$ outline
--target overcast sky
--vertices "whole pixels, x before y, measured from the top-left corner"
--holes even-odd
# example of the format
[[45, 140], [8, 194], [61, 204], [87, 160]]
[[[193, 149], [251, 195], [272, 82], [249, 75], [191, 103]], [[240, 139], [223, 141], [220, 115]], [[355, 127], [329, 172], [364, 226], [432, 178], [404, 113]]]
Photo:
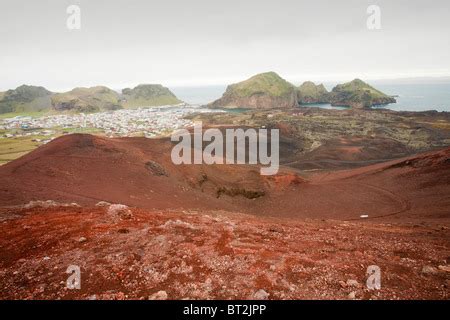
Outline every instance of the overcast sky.
[[[117, 1], [97, 0], [0, 0], [0, 91], [15, 87], [24, 83], [44, 86], [53, 91], [62, 91], [77, 86], [89, 86], [101, 84], [117, 89], [142, 83], [161, 83], [168, 86], [224, 84], [241, 80], [259, 72], [274, 71], [293, 83], [309, 79], [316, 81], [350, 80], [355, 77], [370, 79], [424, 76], [450, 76], [450, 4], [448, 0], [271, 0], [121, 0]], [[70, 30], [66, 27], [67, 7], [72, 4], [80, 5], [81, 13], [81, 30]], [[381, 7], [381, 30], [367, 30], [367, 6], [375, 4]]]

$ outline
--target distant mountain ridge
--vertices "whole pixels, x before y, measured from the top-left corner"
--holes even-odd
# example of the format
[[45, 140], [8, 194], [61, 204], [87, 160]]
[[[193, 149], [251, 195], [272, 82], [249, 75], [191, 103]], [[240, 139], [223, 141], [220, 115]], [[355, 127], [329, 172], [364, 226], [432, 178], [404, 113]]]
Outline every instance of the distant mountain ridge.
[[[382, 105], [396, 102], [395, 98], [385, 94], [359, 79], [335, 86], [330, 93], [322, 84], [317, 85], [312, 82], [308, 81], [297, 87], [284, 79], [274, 72], [267, 72], [253, 76], [246, 80], [228, 86], [222, 97], [208, 104], [212, 108], [243, 108], [264, 109], [279, 108], [283, 109], [295, 107], [302, 104], [321, 103], [330, 103], [334, 106], [345, 106], [353, 108], [369, 108], [375, 105]], [[147, 107], [178, 104], [183, 102], [167, 88], [159, 84], [141, 84], [133, 88], [126, 88], [120, 93], [104, 86], [98, 86], [87, 88], [75, 88], [70, 91], [62, 93], [54, 93], [42, 87], [36, 86], [22, 85], [15, 89], [0, 93], [0, 114], [5, 113], [45, 111], [96, 112], [114, 110], [125, 108]]]
[[25, 85], [19, 86], [18, 88], [4, 92], [0, 92], [0, 114], [7, 113], [44, 111], [73, 112], [86, 112], [86, 113], [138, 107], [170, 105], [171, 104], [178, 104], [182, 102], [167, 88], [159, 84], [142, 84], [132, 89], [123, 89], [121, 94], [105, 86], [98, 86], [86, 88], [82, 87], [75, 88], [67, 92], [59, 93], [54, 93], [42, 87]]

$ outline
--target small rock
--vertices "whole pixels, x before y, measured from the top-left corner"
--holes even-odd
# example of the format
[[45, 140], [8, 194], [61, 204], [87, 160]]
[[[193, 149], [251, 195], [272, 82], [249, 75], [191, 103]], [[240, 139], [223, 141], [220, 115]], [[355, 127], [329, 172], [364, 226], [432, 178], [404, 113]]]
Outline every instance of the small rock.
[[50, 260], [50, 257], [47, 256], [42, 259], [45, 261]]
[[425, 266], [423, 267], [421, 272], [424, 274], [435, 274], [437, 273], [437, 269], [431, 266]]
[[352, 300], [356, 298], [356, 293], [357, 292], [353, 291], [349, 293], [348, 298]]
[[152, 294], [149, 298], [149, 300], [167, 300], [168, 296], [166, 292], [167, 291], [159, 291], [156, 293]]
[[352, 279], [348, 279], [350, 280], [347, 280], [346, 285], [350, 287], [359, 287], [360, 285], [357, 280]]
[[342, 281], [339, 281], [339, 286], [340, 284], [341, 288], [346, 288], [347, 286], [347, 285], [344, 281], [340, 280]]
[[83, 243], [87, 241], [87, 238], [83, 237], [80, 237], [78, 240], [79, 243]]
[[447, 266], [441, 265], [439, 267], [438, 265], [438, 269], [441, 271], [448, 272], [450, 272], [450, 266], [446, 265]]
[[265, 291], [266, 290], [261, 289], [259, 290], [255, 293], [253, 297], [254, 297], [255, 300], [266, 300], [268, 299], [270, 294]]
[[120, 219], [125, 220], [131, 219], [132, 217], [133, 216], [131, 211], [128, 206], [121, 204], [113, 204], [109, 206], [108, 210], [108, 214], [115, 216], [118, 216]]
[[109, 206], [112, 204], [110, 203], [105, 201], [101, 201], [99, 202], [94, 206], [100, 207], [104, 207]]

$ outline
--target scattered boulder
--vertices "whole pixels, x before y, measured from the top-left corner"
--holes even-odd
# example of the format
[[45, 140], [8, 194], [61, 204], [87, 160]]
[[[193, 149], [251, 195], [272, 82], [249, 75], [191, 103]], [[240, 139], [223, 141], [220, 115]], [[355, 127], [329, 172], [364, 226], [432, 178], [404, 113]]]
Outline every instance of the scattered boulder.
[[253, 298], [256, 300], [266, 300], [268, 299], [270, 294], [265, 291], [266, 290], [261, 289], [259, 290], [254, 294]]
[[146, 161], [145, 166], [153, 175], [158, 176], [168, 176], [168, 174], [164, 167], [162, 166], [158, 163], [154, 161], [151, 160], [147, 162]]
[[24, 208], [28, 209], [38, 207], [46, 208], [59, 206], [58, 205], [58, 203], [52, 200], [43, 201], [39, 200], [35, 201], [30, 201], [28, 204], [24, 205]]
[[360, 285], [358, 281], [353, 279], [349, 279], [348, 281], [347, 279], [346, 285], [349, 287], [360, 287]]
[[357, 292], [353, 291], [349, 293], [348, 296], [349, 299], [354, 300], [356, 297], [356, 293]]
[[161, 227], [162, 228], [179, 227], [191, 229], [193, 230], [197, 228], [191, 224], [187, 222], [182, 221], [177, 219], [178, 220], [169, 220], [164, 223]]
[[85, 237], [80, 237], [78, 240], [79, 243], [83, 243], [87, 241], [87, 238]]
[[133, 216], [131, 211], [128, 206], [121, 204], [113, 204], [109, 206], [108, 210], [108, 214], [112, 215], [112, 216], [116, 217], [116, 216], [123, 220], [127, 220], [132, 218]]
[[440, 265], [439, 267], [438, 265], [438, 269], [441, 271], [448, 272], [450, 272], [450, 267], [449, 265], [445, 265], [444, 267], [444, 265]]
[[101, 201], [99, 202], [94, 206], [101, 207], [106, 207], [111, 205], [111, 203], [105, 201]]
[[149, 300], [166, 300], [168, 299], [168, 295], [167, 295], [166, 291], [159, 291], [149, 296]]
[[25, 209], [29, 209], [39, 207], [43, 208], [60, 207], [79, 207], [81, 206], [76, 203], [59, 203], [55, 201], [51, 200], [41, 201], [43, 200], [38, 200], [34, 201], [31, 201], [23, 206]]
[[438, 272], [436, 268], [431, 266], [424, 266], [421, 271], [423, 275], [424, 274], [436, 274]]

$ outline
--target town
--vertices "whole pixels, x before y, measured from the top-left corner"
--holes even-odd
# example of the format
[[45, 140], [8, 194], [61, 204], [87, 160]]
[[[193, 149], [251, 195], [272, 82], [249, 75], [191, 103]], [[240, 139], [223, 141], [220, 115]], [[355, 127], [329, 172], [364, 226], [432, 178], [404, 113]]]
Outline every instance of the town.
[[64, 114], [48, 115], [39, 117], [23, 116], [18, 116], [11, 118], [0, 119], [0, 129], [3, 133], [1, 137], [6, 138], [22, 137], [39, 135], [42, 136], [52, 136], [58, 131], [62, 131], [62, 133], [70, 133], [85, 129], [96, 129], [109, 137], [145, 136], [149, 138], [170, 133], [174, 130], [186, 127], [192, 125], [192, 121], [184, 118], [191, 113], [218, 112], [225, 112], [220, 110], [213, 110], [194, 105], [181, 104], [179, 105], [131, 109], [127, 109], [87, 114], [82, 113], [76, 114]]

